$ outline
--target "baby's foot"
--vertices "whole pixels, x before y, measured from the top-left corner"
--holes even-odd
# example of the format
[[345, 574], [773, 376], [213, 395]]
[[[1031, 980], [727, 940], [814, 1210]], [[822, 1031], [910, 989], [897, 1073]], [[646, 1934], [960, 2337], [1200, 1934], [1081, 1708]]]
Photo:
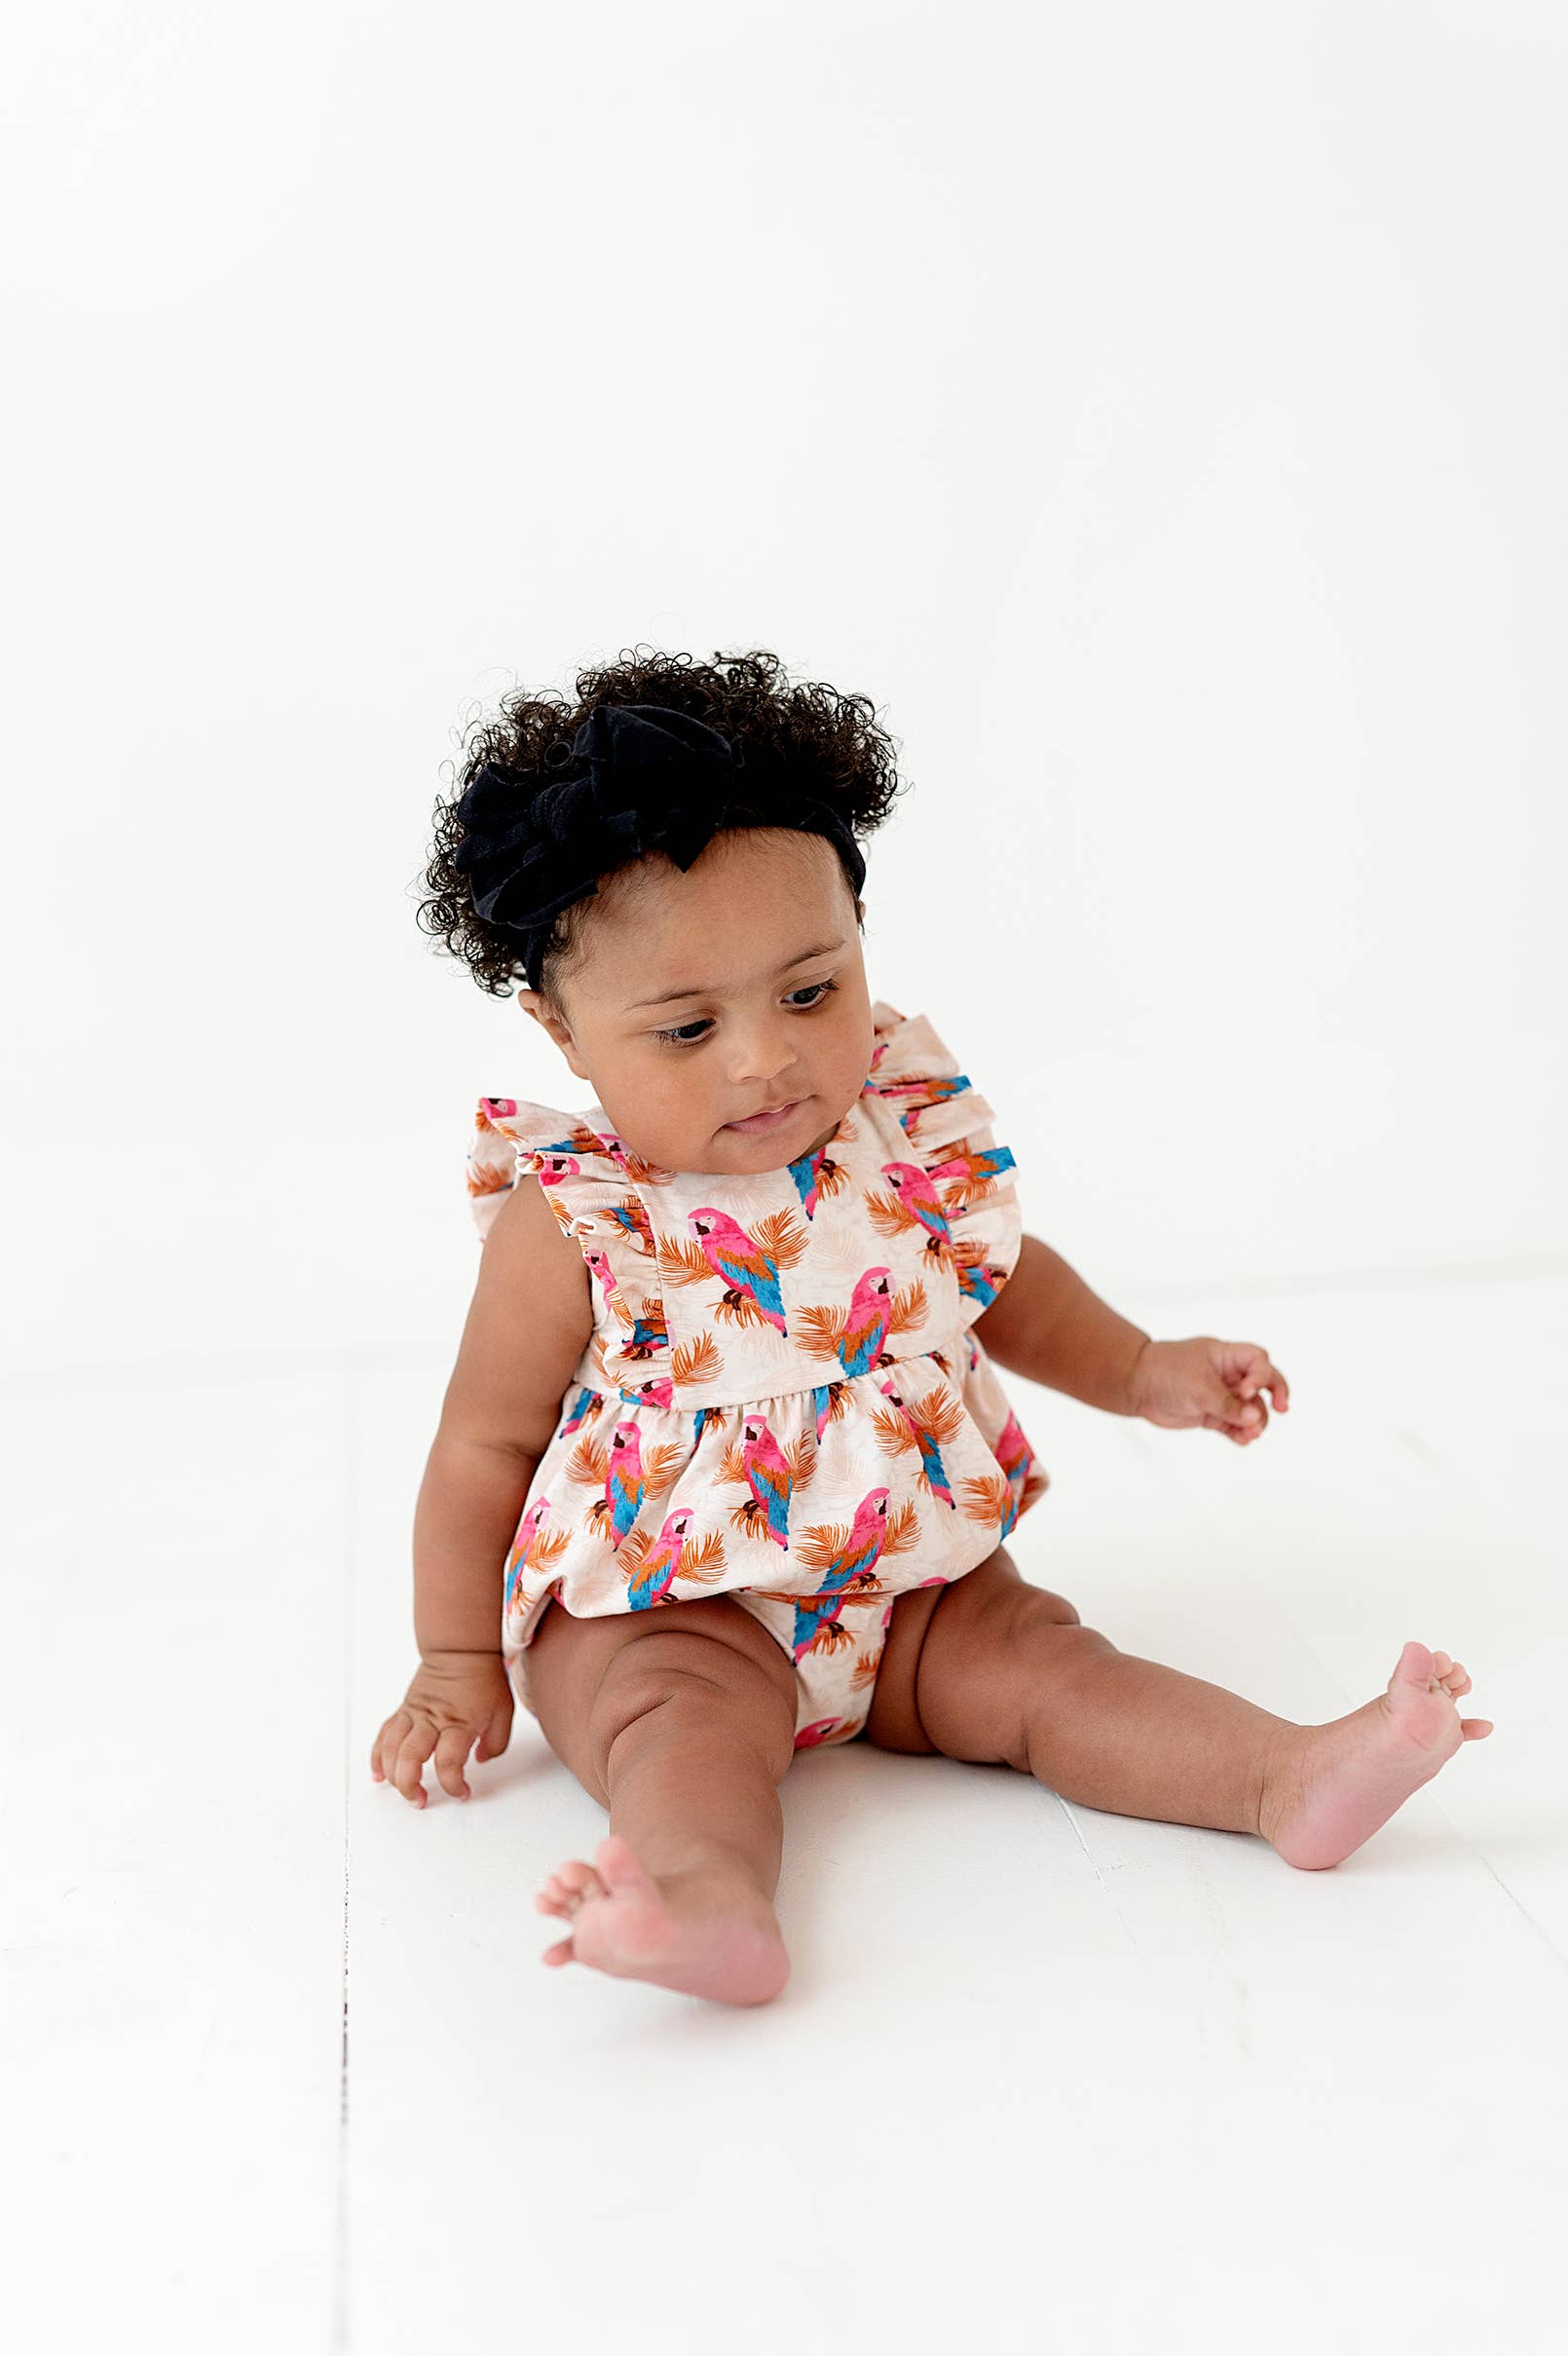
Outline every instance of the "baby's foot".
[[542, 1962], [557, 1965], [575, 1960], [616, 1976], [639, 1979], [724, 2002], [745, 2005], [765, 2002], [780, 1992], [789, 1974], [789, 1962], [778, 1927], [766, 1901], [726, 1885], [684, 1877], [665, 1888], [653, 1878], [624, 1838], [611, 1834], [598, 1846], [595, 1867], [579, 1860], [569, 1861], [548, 1877], [536, 1901], [540, 1910], [572, 1920], [572, 1936], [543, 1952]]
[[1463, 1665], [1413, 1641], [1405, 1644], [1386, 1692], [1351, 1715], [1322, 1726], [1293, 1729], [1266, 1777], [1258, 1828], [1288, 1863], [1306, 1870], [1331, 1867], [1361, 1846], [1467, 1741], [1492, 1733], [1492, 1721], [1460, 1718], [1454, 1704], [1472, 1684]]

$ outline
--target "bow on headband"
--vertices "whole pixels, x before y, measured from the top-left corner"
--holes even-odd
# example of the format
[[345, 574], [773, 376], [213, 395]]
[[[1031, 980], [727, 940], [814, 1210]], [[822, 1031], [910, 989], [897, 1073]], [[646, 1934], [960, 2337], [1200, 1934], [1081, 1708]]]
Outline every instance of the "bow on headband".
[[538, 789], [485, 763], [455, 806], [465, 831], [451, 862], [466, 877], [477, 915], [518, 939], [530, 987], [538, 989], [542, 949], [554, 916], [564, 908], [596, 892], [598, 877], [649, 851], [660, 851], [686, 872], [728, 820], [739, 781], [749, 814], [730, 823], [763, 824], [825, 834], [840, 847], [858, 893], [865, 874], [863, 855], [846, 822], [827, 804], [795, 791], [774, 770], [746, 769], [743, 746], [691, 716], [659, 705], [598, 706], [575, 731], [570, 750], [554, 745], [544, 759], [563, 774]]

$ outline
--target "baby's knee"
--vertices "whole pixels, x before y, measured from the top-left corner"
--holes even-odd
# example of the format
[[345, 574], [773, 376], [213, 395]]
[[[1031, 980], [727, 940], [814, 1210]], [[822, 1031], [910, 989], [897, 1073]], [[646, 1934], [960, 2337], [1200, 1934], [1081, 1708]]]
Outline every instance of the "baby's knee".
[[616, 1746], [644, 1739], [653, 1719], [663, 1719], [665, 1733], [698, 1744], [708, 1734], [721, 1734], [757, 1750], [779, 1780], [792, 1760], [796, 1718], [794, 1673], [780, 1654], [776, 1667], [756, 1658], [757, 1622], [742, 1614], [744, 1627], [734, 1632], [729, 1627], [652, 1628], [621, 1648], [608, 1665], [589, 1713], [592, 1749], [606, 1782]]
[[1038, 1589], [1039, 1602], [1043, 1610], [1043, 1616], [1058, 1625], [1081, 1625], [1080, 1615], [1072, 1603], [1065, 1598], [1049, 1590]]

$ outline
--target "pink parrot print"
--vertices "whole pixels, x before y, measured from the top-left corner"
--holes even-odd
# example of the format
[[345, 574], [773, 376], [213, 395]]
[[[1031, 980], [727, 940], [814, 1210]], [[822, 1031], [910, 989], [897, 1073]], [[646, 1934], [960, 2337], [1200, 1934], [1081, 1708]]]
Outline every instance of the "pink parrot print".
[[749, 1298], [760, 1315], [782, 1334], [786, 1333], [777, 1259], [765, 1251], [727, 1213], [710, 1205], [690, 1212], [688, 1219], [711, 1268], [725, 1283], [728, 1298]]
[[678, 1508], [666, 1517], [657, 1539], [648, 1552], [628, 1587], [628, 1607], [634, 1610], [648, 1609], [668, 1598], [669, 1589], [679, 1572], [681, 1557], [691, 1526], [692, 1516], [690, 1508]]
[[787, 1547], [789, 1502], [794, 1485], [794, 1473], [764, 1416], [747, 1415], [742, 1428], [742, 1461], [753, 1499], [762, 1507], [764, 1527], [782, 1549]]
[[617, 1279], [608, 1254], [601, 1249], [594, 1247], [583, 1247], [582, 1255], [591, 1274], [598, 1283], [607, 1304], [612, 1302], [617, 1290]]
[[890, 1323], [891, 1301], [890, 1271], [885, 1265], [866, 1269], [856, 1283], [850, 1301], [847, 1323], [838, 1344], [840, 1361], [847, 1377], [868, 1373], [880, 1358]]
[[505, 1596], [508, 1603], [530, 1556], [535, 1537], [549, 1510], [549, 1498], [541, 1494], [527, 1510], [519, 1525], [504, 1567]]
[[1049, 1483], [1047, 1476], [1036, 1469], [1033, 1452], [1014, 1414], [1009, 1412], [1000, 1434], [992, 1444], [994, 1454], [1013, 1490], [1013, 1503], [1001, 1525], [998, 1538], [1005, 1538], [1015, 1525], [1023, 1512]]
[[997, 1177], [1016, 1166], [1012, 1151], [1003, 1145], [988, 1149], [961, 1151], [957, 1156], [932, 1168], [928, 1174], [933, 1182], [943, 1187], [945, 1204], [950, 1213], [960, 1210], [975, 1200], [992, 1191]]
[[923, 1420], [912, 1413], [891, 1375], [881, 1381], [879, 1388], [888, 1398], [915, 1439], [920, 1457], [922, 1470], [933, 1494], [956, 1512], [956, 1501], [948, 1480], [936, 1437]]
[[611, 1527], [612, 1544], [617, 1549], [634, 1522], [641, 1506], [646, 1482], [641, 1457], [640, 1432], [636, 1423], [628, 1420], [616, 1425], [612, 1440], [611, 1456], [603, 1501]]
[[951, 1228], [931, 1176], [916, 1165], [907, 1162], [890, 1162], [882, 1165], [882, 1173], [890, 1181], [904, 1210], [927, 1231], [926, 1252], [940, 1259], [945, 1253], [951, 1253]]
[[859, 1502], [848, 1534], [828, 1554], [823, 1587], [814, 1595], [797, 1595], [793, 1651], [797, 1664], [806, 1652], [854, 1641], [839, 1622], [848, 1589], [870, 1583], [886, 1542], [889, 1490], [880, 1486], [868, 1492]]

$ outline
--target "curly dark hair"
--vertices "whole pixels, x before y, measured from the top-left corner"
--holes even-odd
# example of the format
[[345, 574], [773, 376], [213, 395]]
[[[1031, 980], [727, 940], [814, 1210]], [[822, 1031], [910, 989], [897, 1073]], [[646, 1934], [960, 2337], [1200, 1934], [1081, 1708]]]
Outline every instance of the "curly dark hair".
[[[713, 662], [697, 663], [688, 654], [631, 649], [614, 664], [578, 673], [575, 703], [558, 691], [518, 691], [503, 699], [500, 714], [475, 724], [452, 794], [436, 802], [434, 845], [422, 880], [428, 894], [417, 910], [418, 924], [469, 965], [475, 982], [491, 995], [506, 995], [524, 968], [517, 939], [477, 916], [466, 877], [452, 863], [465, 832], [455, 806], [481, 767], [489, 762], [525, 786], [554, 781], [544, 758], [601, 704], [656, 704], [695, 717], [726, 733], [739, 729], [747, 743], [784, 756], [799, 789], [838, 807], [858, 840], [881, 825], [901, 789], [890, 738], [876, 723], [874, 704], [864, 695], [842, 694], [824, 683], [788, 684], [777, 655], [765, 651], [714, 654]], [[580, 960], [584, 915], [592, 899], [568, 905], [554, 919], [542, 958], [541, 994], [560, 1010], [560, 983]]]

